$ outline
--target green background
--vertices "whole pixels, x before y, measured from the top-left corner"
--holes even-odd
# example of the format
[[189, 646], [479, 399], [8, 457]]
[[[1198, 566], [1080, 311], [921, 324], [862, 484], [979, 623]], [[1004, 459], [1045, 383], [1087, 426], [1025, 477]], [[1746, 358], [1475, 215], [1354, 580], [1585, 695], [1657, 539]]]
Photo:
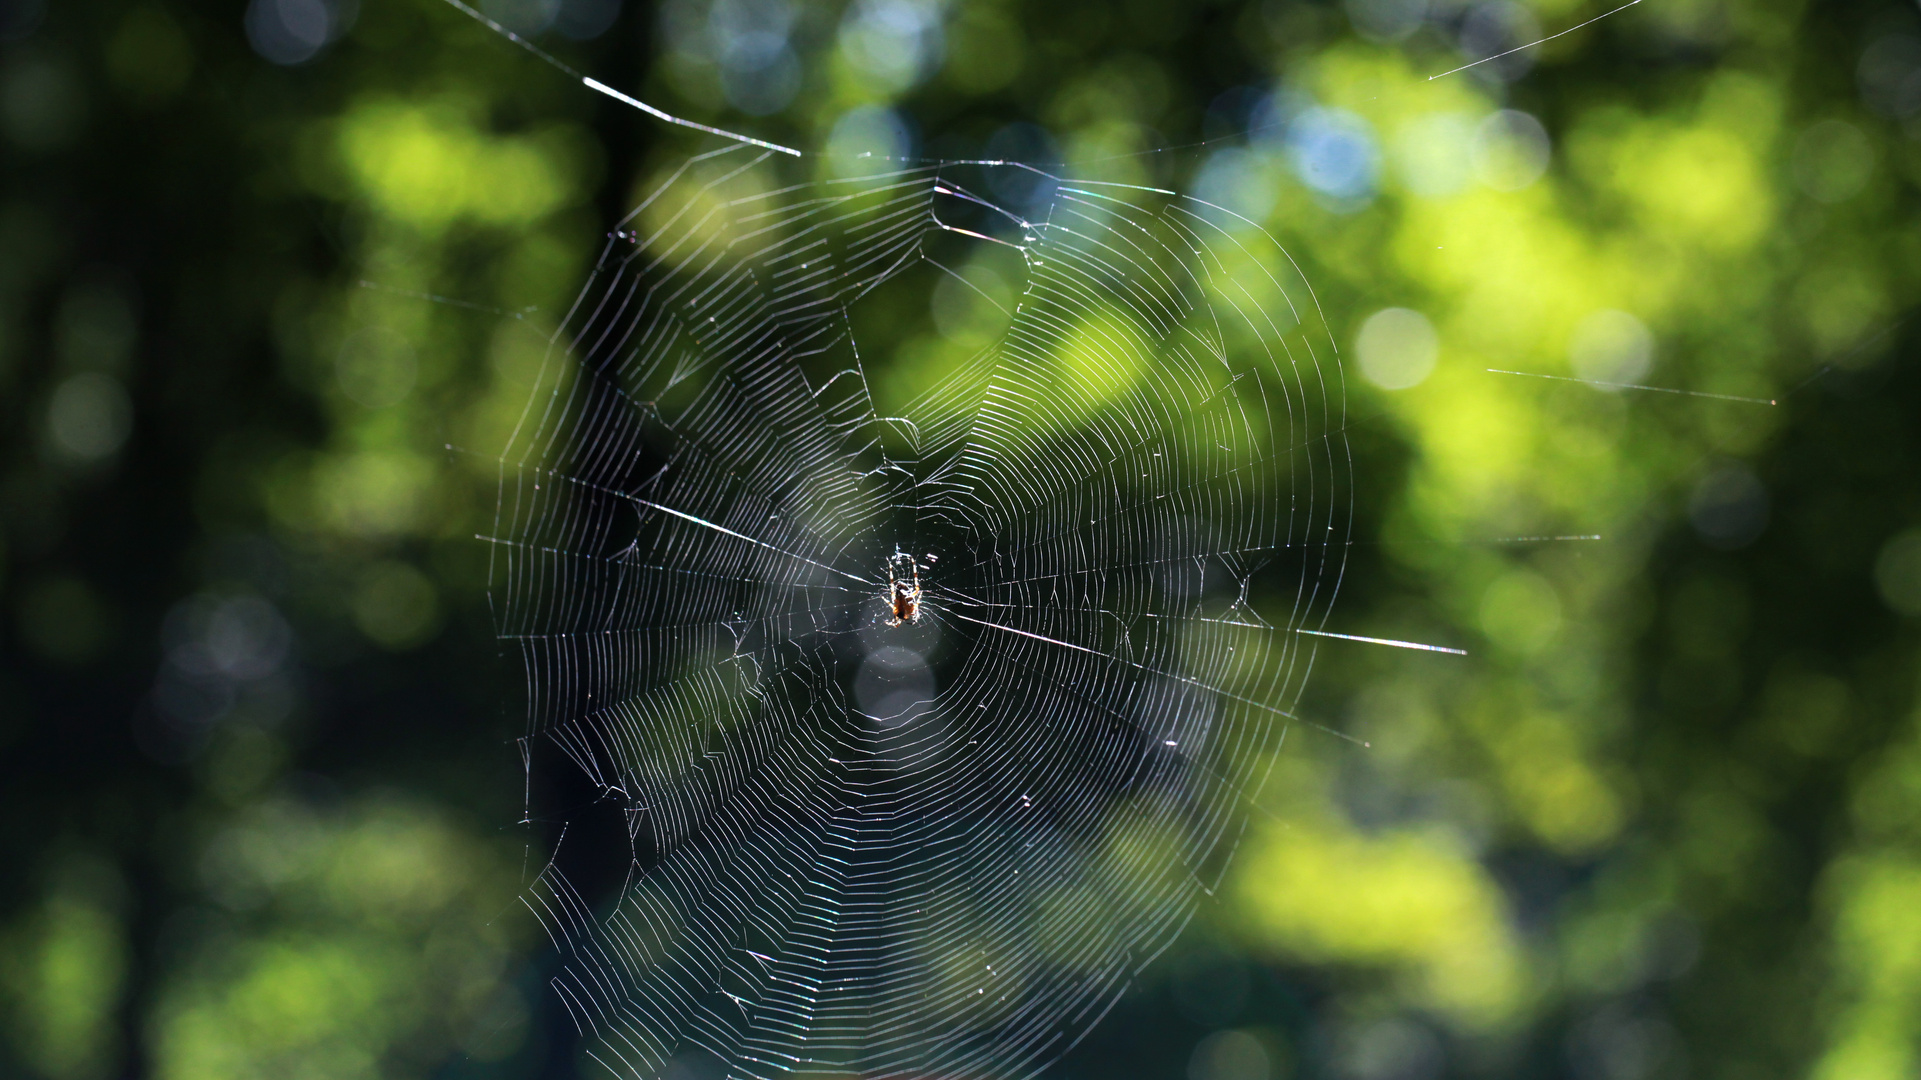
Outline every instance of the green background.
[[[873, 7], [676, 4], [628, 8], [591, 40], [535, 35], [570, 65], [668, 110], [804, 148], [856, 148], [859, 109], [895, 108], [926, 155], [978, 155], [1009, 122], [1044, 126], [1070, 175], [1205, 189], [1261, 216], [1314, 282], [1348, 366], [1359, 534], [1332, 629], [1465, 647], [1465, 658], [1357, 646], [1325, 649], [1307, 700], [1316, 719], [1373, 744], [1291, 737], [1225, 887], [1142, 987], [1055, 1070], [1071, 1077], [1813, 1077], [1889, 1080], [1921, 1070], [1921, 722], [1914, 691], [1921, 581], [1921, 393], [1906, 316], [1921, 285], [1921, 16], [1911, 4], [1649, 0], [1511, 59], [1444, 77], [1490, 19], [1523, 41], [1603, 13], [1579, 0], [1479, 8], [1436, 3], [1418, 26], [1387, 3], [964, 0], [932, 6], [922, 66], [876, 63]], [[9, 2], [0, 21], [0, 566], [0, 1074], [48, 1077], [572, 1076], [575, 1041], [542, 983], [552, 963], [515, 899], [527, 857], [513, 680], [491, 637], [477, 524], [492, 511], [492, 466], [551, 328], [612, 224], [689, 145], [434, 0], [372, 0], [332, 8], [331, 41], [291, 64], [234, 3]], [[743, 92], [713, 28], [786, 10], [791, 82]], [[1298, 117], [1319, 108], [1362, 156], [1358, 189], [1317, 174]], [[1488, 373], [1493, 368], [1762, 399], [1775, 405]], [[876, 381], [913, 393], [912, 365], [872, 357]]]

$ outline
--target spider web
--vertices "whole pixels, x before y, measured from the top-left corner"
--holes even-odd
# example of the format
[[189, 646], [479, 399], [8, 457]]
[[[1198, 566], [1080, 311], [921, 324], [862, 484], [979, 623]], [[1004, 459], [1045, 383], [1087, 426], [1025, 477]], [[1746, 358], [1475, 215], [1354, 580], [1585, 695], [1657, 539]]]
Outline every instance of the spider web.
[[[992, 1076], [1033, 1074], [1073, 1047], [1175, 936], [1224, 873], [1252, 798], [1292, 721], [1342, 570], [1352, 504], [1340, 365], [1311, 291], [1275, 239], [1221, 209], [1168, 191], [1066, 180], [1010, 163], [940, 163], [842, 180], [801, 180], [819, 163], [737, 143], [690, 158], [621, 223], [553, 341], [536, 390], [502, 460], [492, 586], [499, 636], [526, 671], [530, 789], [544, 757], [584, 781], [589, 796], [540, 814], [559, 829], [616, 812], [626, 845], [571, 853], [611, 871], [592, 889], [550, 862], [525, 896], [565, 962], [553, 983], [594, 1059], [615, 1076]], [[895, 409], [870, 378], [908, 366], [919, 347], [932, 387]], [[903, 335], [931, 306], [965, 307], [989, 332]], [[889, 626], [889, 570], [921, 584], [919, 620]]]

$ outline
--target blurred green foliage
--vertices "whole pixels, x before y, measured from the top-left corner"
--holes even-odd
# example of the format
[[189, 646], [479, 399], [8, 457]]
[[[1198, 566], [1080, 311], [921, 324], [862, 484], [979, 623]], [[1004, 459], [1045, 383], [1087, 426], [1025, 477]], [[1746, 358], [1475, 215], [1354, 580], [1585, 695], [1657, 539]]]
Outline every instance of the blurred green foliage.
[[[1321, 650], [1313, 715], [1372, 744], [1297, 737], [1277, 759], [1227, 886], [1137, 993], [1058, 1069], [1060, 1075], [1421, 1080], [1442, 1076], [1905, 1078], [1921, 1067], [1921, 731], [1914, 684], [1921, 599], [1921, 388], [1907, 316], [1921, 287], [1921, 14], [1901, 1], [1651, 0], [1525, 52], [1433, 80], [1458, 64], [1601, 14], [1593, 2], [883, 2], [501, 0], [487, 10], [597, 79], [679, 114], [809, 149], [822, 176], [859, 151], [1043, 159], [1071, 174], [1192, 189], [1266, 225], [1314, 281], [1347, 363], [1361, 535], [1336, 614], [1346, 631], [1465, 646], [1467, 659], [1360, 647]], [[59, 1080], [111, 1077], [572, 1075], [572, 1034], [540, 984], [548, 960], [513, 898], [548, 839], [525, 834], [512, 673], [496, 663], [483, 592], [495, 454], [604, 232], [685, 157], [686, 139], [572, 81], [435, 0], [270, 0], [195, 6], [154, 0], [0, 6], [0, 358], [5, 874], [0, 876], [0, 1071]], [[940, 291], [901, 325], [933, 325], [868, 362], [882, 400], [906, 400], [1000, 330], [993, 306]], [[969, 267], [981, 295], [1007, 289], [1013, 268]], [[1777, 402], [1613, 389], [1583, 379]]]

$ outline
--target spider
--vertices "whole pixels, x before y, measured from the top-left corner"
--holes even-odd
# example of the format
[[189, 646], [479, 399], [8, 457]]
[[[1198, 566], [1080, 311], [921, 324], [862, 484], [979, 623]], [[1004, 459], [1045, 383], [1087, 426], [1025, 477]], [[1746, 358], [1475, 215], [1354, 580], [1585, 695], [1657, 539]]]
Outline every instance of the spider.
[[[889, 584], [887, 598], [889, 609], [887, 626], [897, 627], [905, 623], [918, 623], [920, 616], [921, 588], [918, 577], [918, 566], [912, 557], [897, 551], [888, 564]], [[911, 576], [903, 577], [897, 575], [897, 568], [906, 570]]]

